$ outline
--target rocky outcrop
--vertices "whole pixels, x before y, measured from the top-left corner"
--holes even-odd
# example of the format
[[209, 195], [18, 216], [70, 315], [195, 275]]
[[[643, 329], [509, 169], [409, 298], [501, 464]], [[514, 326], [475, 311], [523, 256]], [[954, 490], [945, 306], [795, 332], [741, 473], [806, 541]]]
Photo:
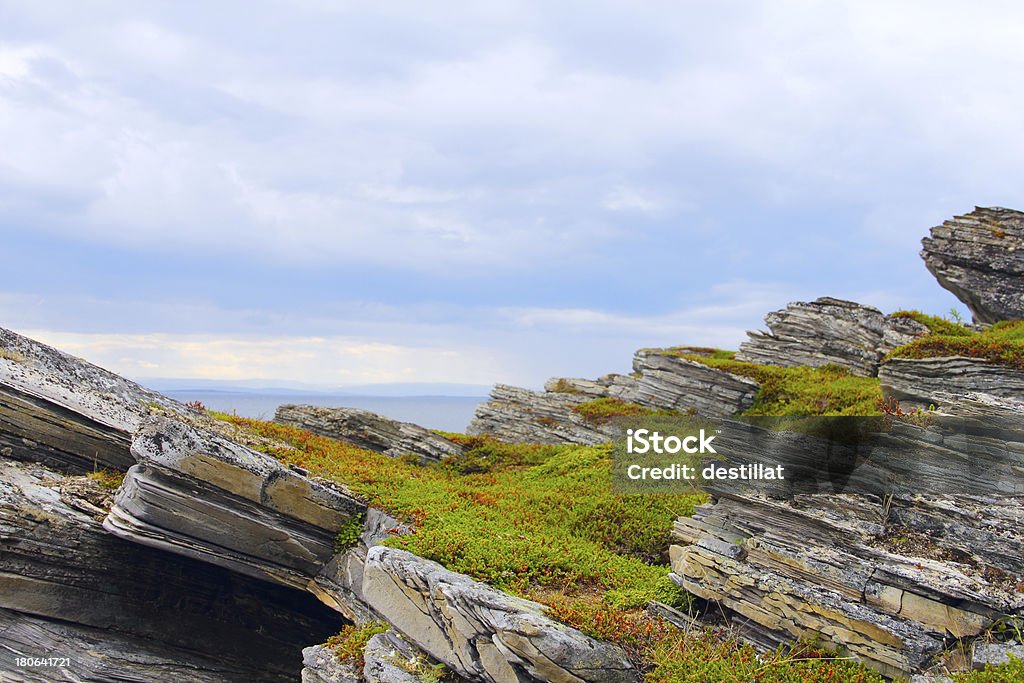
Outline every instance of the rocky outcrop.
[[363, 409], [351, 408], [328, 408], [316, 406], [285, 404], [276, 409], [274, 422], [293, 426], [320, 435], [350, 443], [358, 447], [396, 457], [407, 455], [417, 456], [422, 462], [434, 462], [463, 452], [462, 446], [418, 425], [394, 420]]
[[1007, 398], [1024, 399], [1024, 372], [1016, 369], [993, 364], [981, 359], [954, 356], [919, 359], [893, 358], [886, 360], [879, 369], [879, 377], [884, 394], [898, 400], [904, 409], [940, 405], [943, 400], [957, 400], [951, 396], [977, 392]]
[[749, 340], [742, 344], [736, 359], [765, 365], [818, 367], [828, 364], [839, 365], [860, 376], [875, 376], [883, 356], [893, 349], [929, 332], [927, 327], [909, 318], [885, 316], [878, 309], [853, 302], [826, 297], [810, 302], [796, 302], [779, 311], [769, 313], [764, 320], [770, 332], [748, 332]]
[[291, 470], [274, 459], [216, 435], [167, 418], [151, 418], [136, 433], [130, 450], [138, 463], [129, 469], [103, 526], [115, 535], [132, 541], [209, 562], [243, 574], [304, 589], [334, 554], [334, 539], [342, 525], [365, 514], [365, 504], [336, 489]]
[[706, 415], [729, 415], [741, 412], [752, 405], [758, 389], [757, 382], [682, 357], [690, 349], [641, 349], [634, 355], [633, 374], [628, 376], [613, 374], [594, 380], [571, 378], [553, 378], [546, 383], [544, 393], [499, 384], [492, 389], [491, 399], [479, 406], [467, 430], [471, 434], [488, 434], [508, 442], [601, 444], [621, 435], [622, 427], [613, 421], [589, 420], [577, 410], [583, 404], [597, 399], [608, 398], [656, 410], [668, 410]]
[[361, 683], [362, 679], [353, 663], [340, 661], [335, 652], [327, 646], [321, 645], [315, 645], [302, 650], [303, 669], [301, 671], [301, 683]]
[[620, 683], [640, 678], [619, 647], [592, 639], [573, 629], [548, 618], [542, 605], [506, 594], [402, 550], [378, 546], [369, 551], [364, 579], [363, 591], [369, 603], [410, 640], [431, 656], [470, 680], [494, 683], [525, 683], [529, 681], [549, 681], [555, 683], [605, 682]]
[[399, 634], [392, 631], [373, 636], [367, 643], [364, 653], [364, 678], [367, 683], [421, 683], [421, 679], [415, 668], [428, 666], [422, 654]]
[[790, 478], [782, 487], [707, 484], [714, 501], [675, 523], [670, 562], [685, 589], [724, 608], [748, 625], [750, 637], [765, 647], [803, 637], [816, 637], [891, 676], [905, 676], [921, 669], [942, 649], [945, 639], [975, 637], [1004, 615], [1024, 613], [1024, 594], [1017, 590], [1024, 575], [1024, 482], [1019, 475], [1024, 467], [1024, 404], [979, 394], [943, 403], [946, 408], [917, 423], [880, 421], [876, 424], [842, 418], [816, 425], [804, 420], [792, 431], [772, 431], [763, 425], [724, 421], [716, 445], [733, 463], [784, 463]]
[[590, 395], [562, 392], [540, 392], [499, 384], [492, 389], [490, 400], [479, 406], [466, 432], [472, 435], [487, 434], [509, 443], [545, 443], [550, 444], [573, 443], [589, 445], [599, 444], [610, 440], [615, 432], [586, 421], [574, 408], [594, 398]]
[[931, 228], [930, 237], [922, 240], [923, 249], [921, 255], [928, 269], [936, 278], [941, 286], [950, 291], [970, 309], [976, 322], [985, 323], [1024, 318], [1024, 213], [1010, 209], [976, 207], [973, 212], [945, 221], [942, 225]]
[[[200, 681], [292, 681], [300, 669], [299, 649], [338, 630], [341, 617], [305, 593], [250, 579], [209, 564], [122, 540], [104, 531], [95, 511], [103, 496], [89, 488], [99, 486], [90, 480], [72, 478], [38, 465], [0, 461], [0, 635], [0, 679], [24, 681], [80, 680], [101, 681], [151, 680]], [[65, 667], [19, 667], [14, 657], [68, 657]]]

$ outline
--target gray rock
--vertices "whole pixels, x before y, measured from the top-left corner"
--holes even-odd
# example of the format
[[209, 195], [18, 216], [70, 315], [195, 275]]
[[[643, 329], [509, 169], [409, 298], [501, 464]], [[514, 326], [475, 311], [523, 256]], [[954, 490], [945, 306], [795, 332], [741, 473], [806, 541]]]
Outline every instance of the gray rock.
[[334, 651], [324, 645], [318, 645], [302, 649], [302, 658], [301, 683], [361, 683], [361, 679], [355, 666], [349, 663], [340, 661]]
[[488, 434], [509, 443], [544, 443], [551, 444], [572, 443], [594, 445], [608, 441], [617, 433], [588, 422], [573, 409], [577, 406], [594, 398], [583, 393], [540, 392], [499, 384], [492, 389], [490, 400], [478, 406], [467, 431], [470, 435]]
[[426, 657], [398, 633], [391, 631], [373, 636], [367, 643], [364, 654], [364, 678], [367, 683], [421, 683], [420, 676], [414, 671], [419, 667], [428, 666]]
[[1016, 659], [1024, 661], [1024, 646], [1015, 642], [1003, 643], [984, 643], [976, 642], [973, 649], [972, 666], [974, 670], [982, 670], [989, 666], [996, 666], [1009, 663], [1011, 656]]
[[696, 361], [679, 357], [670, 349], [641, 349], [635, 353], [633, 365], [637, 378], [631, 395], [628, 391], [619, 391], [619, 398], [655, 409], [668, 409], [683, 412], [693, 412], [707, 416], [721, 416], [737, 414], [749, 408], [753, 403], [759, 386], [756, 381], [704, 365]]
[[[1024, 479], [1023, 403], [991, 396], [970, 395], [941, 401], [942, 408], [918, 424], [895, 421], [856, 442], [845, 440], [823, 442], [800, 423], [801, 431], [771, 432], [763, 424], [724, 420], [715, 446], [734, 463], [785, 463], [790, 480], [780, 487], [713, 482], [705, 485], [714, 502], [675, 522], [670, 564], [689, 592], [720, 605], [725, 611], [752, 625], [753, 640], [767, 646], [814, 634], [891, 677], [905, 677], [922, 670], [943, 647], [944, 638], [975, 638], [1003, 615], [1024, 612], [1024, 595], [1015, 590], [1024, 575]], [[824, 426], [842, 427], [841, 418]]]
[[[0, 650], [0, 680], [179, 681], [293, 681], [299, 668], [299, 648], [335, 633], [342, 623], [339, 616], [307, 594], [230, 573], [215, 566], [124, 541], [105, 532], [93, 514], [80, 511], [72, 498], [84, 488], [64, 485], [69, 481], [62, 474], [38, 465], [0, 460]], [[12, 656], [69, 657], [68, 667], [44, 668], [17, 667]]]
[[622, 683], [640, 678], [620, 648], [588, 637], [576, 630], [547, 618], [543, 605], [509, 595], [402, 550], [377, 545], [368, 552], [363, 591], [368, 603], [423, 651], [470, 680], [498, 683], [522, 683], [526, 681]]
[[977, 207], [971, 213], [953, 218], [931, 229], [929, 237], [922, 240], [923, 249], [921, 255], [928, 269], [936, 278], [941, 286], [953, 293], [970, 309], [976, 322], [991, 323], [1003, 320], [1024, 318], [1024, 213], [1010, 209]]
[[243, 574], [305, 589], [334, 554], [334, 539], [344, 523], [365, 513], [365, 504], [327, 484], [314, 481], [282, 465], [277, 460], [230, 441], [225, 438], [167, 418], [150, 418], [135, 434], [131, 452], [140, 464], [130, 467], [103, 527], [122, 538], [215, 564]]
[[770, 332], [748, 332], [749, 340], [742, 344], [736, 359], [765, 365], [818, 367], [828, 364], [839, 365], [860, 376], [875, 376], [881, 358], [890, 350], [928, 332], [926, 327], [910, 319], [884, 316], [878, 309], [853, 302], [826, 297], [810, 302], [793, 302], [784, 309], [770, 313], [764, 318]]
[[356, 446], [395, 457], [410, 454], [419, 457], [422, 462], [434, 462], [463, 452], [462, 446], [415, 424], [397, 421], [366, 410], [354, 408], [329, 408], [307, 405], [288, 405], [278, 407], [273, 421], [283, 424], [294, 426], [320, 435], [350, 443]]
[[1000, 397], [1024, 399], [1024, 372], [1011, 368], [995, 365], [981, 359], [954, 356], [919, 359], [892, 358], [885, 361], [878, 371], [883, 393], [898, 400], [903, 408], [927, 407], [931, 405], [940, 405], [943, 398], [955, 400], [955, 396], [976, 392]]

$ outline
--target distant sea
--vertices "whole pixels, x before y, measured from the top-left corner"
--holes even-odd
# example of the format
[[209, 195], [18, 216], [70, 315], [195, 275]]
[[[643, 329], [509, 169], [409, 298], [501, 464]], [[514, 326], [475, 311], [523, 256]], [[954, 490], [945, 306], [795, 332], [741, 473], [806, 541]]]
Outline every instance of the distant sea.
[[352, 407], [365, 409], [400, 421], [416, 423], [427, 428], [447, 431], [464, 432], [477, 406], [485, 401], [486, 397], [430, 396], [393, 397], [346, 395], [288, 393], [284, 394], [263, 394], [254, 392], [165, 390], [163, 394], [182, 402], [199, 401], [209, 409], [257, 419], [269, 420], [273, 418], [276, 408], [282, 404], [305, 404], [329, 407]]

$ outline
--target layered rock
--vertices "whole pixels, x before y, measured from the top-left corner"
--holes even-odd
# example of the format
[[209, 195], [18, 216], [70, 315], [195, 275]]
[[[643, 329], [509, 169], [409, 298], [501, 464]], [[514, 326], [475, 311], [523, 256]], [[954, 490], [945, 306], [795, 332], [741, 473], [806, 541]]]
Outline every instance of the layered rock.
[[976, 322], [991, 323], [1003, 320], [1024, 318], [1024, 213], [1010, 209], [976, 207], [973, 212], [945, 221], [942, 225], [931, 228], [930, 237], [922, 240], [923, 249], [921, 255], [928, 269], [936, 278], [941, 286], [953, 293], [970, 309]]
[[884, 395], [897, 399], [903, 408], [927, 407], [941, 405], [942, 401], [957, 400], [952, 396], [976, 392], [1007, 398], [1024, 399], [1024, 372], [1013, 368], [997, 365], [982, 359], [954, 356], [919, 359], [890, 358], [880, 366], [879, 377]]
[[103, 526], [113, 534], [132, 541], [209, 562], [243, 574], [304, 589], [333, 556], [334, 539], [343, 524], [365, 514], [365, 504], [331, 486], [313, 480], [282, 465], [276, 460], [217, 435], [167, 418], [150, 418], [136, 433], [130, 450], [138, 463], [129, 469]]
[[747, 332], [750, 339], [742, 344], [736, 359], [765, 365], [818, 367], [828, 364], [839, 365], [860, 376], [875, 376], [883, 356], [893, 349], [929, 332], [927, 327], [909, 318], [885, 316], [878, 309], [853, 302], [823, 296], [812, 302], [796, 302], [779, 311], [769, 313], [764, 320], [770, 332]]
[[[148, 680], [203, 681], [293, 681], [300, 668], [299, 649], [338, 630], [342, 622], [339, 616], [307, 594], [243, 577], [213, 565], [131, 543], [105, 532], [95, 512], [103, 497], [88, 489], [95, 483], [73, 479], [38, 465], [0, 460], [0, 640], [8, 654], [0, 659], [0, 679], [24, 681], [79, 680], [104, 681]], [[69, 658], [65, 667], [19, 667], [13, 656]]]
[[978, 635], [1006, 614], [1024, 614], [1024, 594], [1017, 590], [1024, 575], [1024, 477], [1023, 403], [974, 394], [916, 424], [897, 421], [886, 428], [842, 418], [816, 424], [803, 421], [792, 431], [772, 431], [761, 425], [724, 421], [716, 446], [734, 463], [785, 463], [788, 478], [781, 486], [708, 484], [714, 502], [675, 523], [671, 563], [682, 585], [696, 595], [716, 602], [752, 628], [750, 637], [766, 647], [801, 637], [816, 637], [891, 676], [906, 676], [925, 667], [950, 637], [969, 638]]
[[378, 546], [369, 551], [362, 589], [369, 603], [410, 640], [431, 656], [470, 680], [494, 683], [523, 683], [530, 681], [616, 683], [639, 680], [639, 676], [619, 647], [589, 637], [572, 628], [547, 618], [543, 605], [509, 595], [402, 550]]
[[657, 410], [669, 410], [707, 415], [729, 415], [741, 412], [752, 405], [758, 389], [757, 382], [682, 357], [690, 349], [641, 349], [633, 357], [633, 375], [607, 375], [596, 380], [553, 378], [546, 383], [544, 393], [498, 384], [492, 391], [490, 400], [479, 406], [467, 431], [471, 434], [489, 434], [508, 442], [600, 444], [618, 436], [623, 429], [614, 422], [589, 420], [578, 411], [580, 406], [596, 399], [609, 398]]
[[287, 404], [277, 407], [274, 422], [294, 426], [319, 435], [347, 442], [358, 447], [396, 457], [407, 455], [417, 456], [422, 462], [434, 462], [463, 452], [462, 446], [418, 425], [391, 419], [366, 410], [354, 408], [328, 408], [316, 406]]

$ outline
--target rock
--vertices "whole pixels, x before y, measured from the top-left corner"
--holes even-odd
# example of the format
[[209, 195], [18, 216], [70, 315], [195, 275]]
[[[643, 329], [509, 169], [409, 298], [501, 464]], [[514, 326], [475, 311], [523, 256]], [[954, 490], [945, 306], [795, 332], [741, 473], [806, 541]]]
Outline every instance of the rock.
[[993, 364], [981, 359], [954, 356], [919, 359], [893, 358], [886, 360], [879, 369], [879, 378], [884, 395], [897, 399], [903, 409], [939, 405], [944, 395], [947, 400], [956, 400], [955, 396], [974, 392], [1007, 398], [1024, 398], [1024, 372], [1016, 369]]
[[166, 418], [150, 418], [136, 433], [130, 449], [138, 464], [130, 467], [103, 526], [113, 534], [132, 541], [215, 564], [246, 575], [304, 589], [334, 555], [334, 540], [343, 524], [366, 513], [365, 504], [329, 485], [311, 480], [269, 457], [209, 432]]
[[616, 397], [651, 408], [691, 412], [706, 416], [720, 416], [738, 414], [753, 405], [758, 388], [756, 381], [704, 365], [696, 361], [678, 357], [672, 349], [643, 349], [636, 352], [633, 364], [635, 374], [639, 375], [631, 391], [625, 388], [618, 389]]
[[301, 683], [361, 683], [362, 679], [353, 664], [340, 661], [334, 651], [324, 645], [318, 645], [302, 649], [302, 658]]
[[329, 408], [307, 405], [281, 405], [276, 411], [274, 421], [352, 444], [359, 447], [395, 457], [409, 454], [419, 457], [422, 462], [434, 462], [463, 452], [462, 446], [415, 424], [397, 421], [366, 410], [354, 408]]
[[976, 642], [973, 649], [972, 666], [974, 670], [982, 670], [989, 666], [996, 666], [1009, 663], [1011, 656], [1024, 662], [1024, 646], [1015, 642], [1003, 643], [984, 643]]
[[927, 327], [909, 318], [885, 316], [877, 309], [852, 302], [823, 296], [812, 302], [793, 302], [784, 309], [767, 314], [765, 321], [771, 332], [748, 332], [749, 340], [741, 345], [737, 360], [767, 365], [819, 367], [828, 364], [839, 365], [860, 376], [876, 376], [880, 359], [892, 349], [928, 333]]
[[421, 683], [421, 678], [415, 671], [417, 667], [427, 666], [425, 657], [400, 635], [392, 631], [375, 635], [367, 642], [364, 654], [364, 678], [367, 683]]
[[990, 396], [971, 395], [941, 402], [942, 408], [918, 424], [833, 418], [793, 423], [800, 431], [770, 431], [766, 421], [722, 420], [715, 447], [733, 463], [784, 463], [789, 479], [780, 486], [709, 481], [705, 486], [714, 501], [674, 525], [670, 562], [687, 590], [753, 625], [751, 639], [766, 647], [804, 637], [816, 637], [892, 677], [906, 677], [923, 669], [943, 647], [945, 638], [974, 638], [1006, 614], [1024, 614], [1024, 527], [1020, 523], [1024, 510], [1024, 432], [1021, 428], [1024, 403]]
[[0, 327], [0, 404], [0, 452], [14, 459], [33, 459], [65, 471], [88, 472], [104, 467], [124, 472], [134, 461], [129, 454], [130, 435], [154, 408], [171, 412], [187, 412], [182, 405], [92, 364]]
[[[306, 593], [243, 577], [212, 565], [131, 543], [106, 533], [92, 514], [79, 511], [72, 498], [82, 486], [65, 487], [64, 475], [39, 465], [0, 460], [0, 642], [8, 652], [0, 660], [0, 680], [36, 681], [69, 680], [110, 681], [291, 681], [299, 669], [299, 648], [322, 640], [340, 628], [341, 618]], [[68, 657], [66, 667], [42, 668], [17, 667], [11, 652], [34, 657]]]
[[1024, 213], [1010, 209], [976, 207], [973, 212], [945, 221], [942, 225], [931, 228], [930, 237], [922, 239], [923, 248], [921, 255], [928, 269], [936, 278], [941, 286], [950, 291], [970, 309], [976, 322], [985, 323], [1024, 318]]
[[547, 618], [543, 605], [509, 595], [402, 550], [377, 545], [368, 552], [363, 591], [369, 604], [423, 651], [470, 680], [498, 683], [521, 683], [525, 681], [547, 681], [553, 683], [603, 682], [622, 683], [640, 678], [620, 648], [588, 637], [576, 630]]
[[487, 434], [510, 443], [543, 443], [552, 444], [571, 443], [594, 445], [608, 441], [617, 433], [588, 422], [574, 410], [576, 406], [593, 399], [584, 393], [540, 392], [499, 384], [492, 389], [490, 400], [478, 406], [466, 433], [473, 435]]
[[680, 349], [641, 349], [634, 355], [632, 376], [607, 375], [596, 380], [554, 378], [546, 383], [547, 391], [539, 392], [499, 384], [492, 389], [491, 399], [479, 406], [467, 430], [468, 434], [488, 434], [504, 441], [558, 444], [565, 443], [596, 445], [619, 437], [623, 428], [613, 420], [604, 423], [588, 420], [576, 410], [581, 404], [601, 398], [611, 398], [657, 410], [671, 410], [709, 415], [728, 415], [743, 411], [753, 403], [758, 387], [755, 381], [679, 357]]

